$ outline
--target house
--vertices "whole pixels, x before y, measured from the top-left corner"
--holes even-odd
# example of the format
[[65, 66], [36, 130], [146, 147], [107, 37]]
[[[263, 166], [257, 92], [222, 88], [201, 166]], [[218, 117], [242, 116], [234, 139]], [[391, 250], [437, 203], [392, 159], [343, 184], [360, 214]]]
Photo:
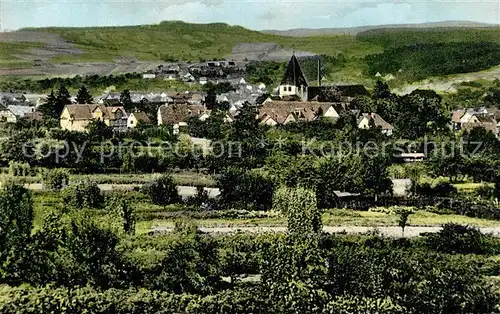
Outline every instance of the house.
[[179, 129], [179, 127], [186, 126], [190, 118], [195, 117], [201, 120], [207, 119], [210, 115], [211, 111], [206, 109], [206, 107], [202, 105], [193, 105], [185, 103], [183, 104], [170, 104], [164, 105], [159, 107], [157, 115], [158, 121], [158, 125], [172, 125], [174, 129]]
[[32, 106], [12, 105], [8, 105], [7, 108], [18, 118], [23, 118], [27, 115], [26, 114], [32, 113], [35, 111], [36, 107]]
[[500, 127], [500, 111], [496, 108], [488, 108], [483, 107], [479, 108], [459, 109], [453, 111], [451, 119], [452, 130], [457, 131], [462, 130], [469, 131], [476, 127], [483, 127], [498, 136]]
[[130, 128], [135, 128], [140, 123], [144, 124], [148, 124], [151, 122], [149, 118], [146, 113], [142, 112], [134, 112], [129, 115], [127, 121], [127, 128], [132, 129]]
[[259, 109], [258, 118], [261, 124], [273, 126], [276, 125], [284, 125], [292, 122], [307, 121], [313, 121], [322, 117], [329, 118], [335, 120], [339, 118], [341, 113], [345, 108], [338, 104], [332, 103], [311, 102], [295, 101], [282, 101], [266, 100]]
[[17, 122], [17, 118], [15, 114], [5, 106], [0, 106], [0, 122], [6, 123], [4, 122], [11, 123], [15, 123]]
[[143, 79], [154, 79], [156, 78], [156, 74], [154, 73], [143, 73], [142, 76]]
[[123, 131], [127, 130], [127, 123], [128, 115], [122, 106], [107, 107], [101, 104], [78, 104], [74, 105], [66, 105], [61, 114], [60, 121], [61, 128], [66, 130], [82, 132], [85, 131], [88, 124], [95, 120], [101, 120], [108, 126], [112, 127], [113, 131]]
[[382, 133], [388, 135], [388, 136], [392, 135], [393, 131], [393, 129], [392, 125], [387, 122], [381, 117], [378, 114], [374, 113], [364, 113], [358, 118], [357, 125], [358, 123], [358, 128], [363, 129], [369, 129], [371, 125], [373, 125], [378, 128], [380, 128]]
[[474, 119], [471, 119], [470, 122], [464, 123], [462, 124], [461, 129], [465, 131], [470, 131], [475, 128], [478, 127], [482, 127], [488, 131], [491, 131], [495, 136], [499, 136], [499, 129], [497, 121], [492, 118], [493, 117], [487, 116], [474, 116]]

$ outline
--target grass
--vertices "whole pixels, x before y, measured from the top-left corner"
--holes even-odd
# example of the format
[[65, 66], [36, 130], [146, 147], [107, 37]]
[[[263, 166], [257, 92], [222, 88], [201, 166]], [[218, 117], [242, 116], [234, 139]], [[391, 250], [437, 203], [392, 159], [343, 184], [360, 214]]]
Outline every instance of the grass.
[[0, 68], [24, 68], [29, 67], [33, 65], [33, 63], [22, 59], [18, 56], [24, 54], [28, 54], [32, 48], [42, 47], [42, 43], [26, 43], [22, 42], [16, 43], [4, 42], [0, 42]]
[[59, 34], [63, 38], [76, 44], [85, 53], [70, 59], [74, 61], [108, 60], [113, 57], [122, 56], [134, 56], [141, 60], [159, 60], [167, 58], [174, 58], [178, 60], [186, 60], [197, 61], [201, 59], [210, 59], [223, 58], [231, 54], [234, 46], [240, 43], [274, 42], [284, 47], [324, 54], [335, 55], [339, 53], [357, 57], [372, 53], [380, 52], [381, 48], [377, 45], [357, 40], [354, 36], [347, 35], [337, 36], [318, 36], [295, 38], [262, 33], [235, 26], [220, 23], [202, 24], [194, 24], [177, 22], [165, 22], [155, 25], [150, 25], [115, 27], [69, 28], [43, 28], [31, 29], [38, 31], [46, 31]]
[[[366, 211], [355, 211], [344, 209], [332, 209], [325, 212], [322, 216], [322, 221], [325, 226], [358, 226], [371, 227], [398, 226], [398, 215], [378, 212]], [[424, 211], [418, 211], [409, 216], [409, 226], [439, 226], [448, 223], [454, 223], [479, 227], [491, 227], [500, 226], [500, 222], [490, 220], [475, 218], [459, 215], [444, 215], [432, 213]], [[200, 227], [249, 227], [280, 226], [286, 226], [286, 217], [272, 216], [265, 218], [219, 219], [194, 219], [193, 221]], [[150, 226], [172, 228], [174, 225], [174, 219], [153, 219]]]

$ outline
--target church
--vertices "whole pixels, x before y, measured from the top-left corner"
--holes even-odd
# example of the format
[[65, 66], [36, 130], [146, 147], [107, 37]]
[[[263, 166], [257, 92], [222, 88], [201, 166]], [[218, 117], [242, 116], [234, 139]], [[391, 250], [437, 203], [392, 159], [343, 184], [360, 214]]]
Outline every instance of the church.
[[349, 103], [357, 96], [364, 95], [368, 95], [368, 92], [363, 85], [332, 85], [324, 86], [321, 84], [321, 80], [319, 58], [318, 61], [318, 70], [317, 85], [313, 86], [309, 83], [305, 75], [295, 54], [293, 54], [289, 62], [278, 89], [278, 94], [280, 98], [297, 98], [302, 101], [338, 102]]

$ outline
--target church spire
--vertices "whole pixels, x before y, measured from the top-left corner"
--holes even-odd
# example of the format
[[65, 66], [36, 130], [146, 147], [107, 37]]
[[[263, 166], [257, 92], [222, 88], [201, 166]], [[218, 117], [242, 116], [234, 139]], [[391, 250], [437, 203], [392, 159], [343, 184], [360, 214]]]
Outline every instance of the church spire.
[[308, 85], [307, 80], [305, 76], [295, 55], [295, 51], [293, 51], [293, 54], [288, 64], [286, 71], [282, 80], [281, 85], [291, 85], [299, 87], [302, 86], [307, 87]]

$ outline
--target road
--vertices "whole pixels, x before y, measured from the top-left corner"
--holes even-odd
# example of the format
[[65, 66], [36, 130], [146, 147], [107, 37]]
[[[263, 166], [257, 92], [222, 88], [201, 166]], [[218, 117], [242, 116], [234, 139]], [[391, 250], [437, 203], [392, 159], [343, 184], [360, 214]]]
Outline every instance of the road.
[[[383, 227], [376, 227], [342, 226], [325, 226], [322, 231], [329, 233], [337, 233], [344, 232], [352, 234], [358, 234], [377, 231], [382, 235], [392, 237], [403, 237], [400, 227], [393, 226]], [[241, 232], [247, 233], [286, 232], [287, 228], [285, 227], [238, 227], [200, 227], [199, 230], [205, 233], [220, 233], [227, 234]], [[430, 226], [410, 226], [405, 229], [404, 237], [414, 237], [429, 232], [434, 233], [441, 230], [441, 226], [428, 227]], [[480, 228], [480, 231], [485, 234], [492, 234], [493, 236], [500, 237], [500, 226], [498, 227], [490, 227]], [[174, 229], [170, 227], [156, 227], [151, 230], [154, 233], [161, 233], [170, 232]]]
[[[98, 184], [98, 187], [103, 191], [109, 192], [115, 190], [131, 190], [137, 188], [141, 186], [141, 184]], [[177, 186], [177, 188], [181, 197], [186, 198], [196, 195], [196, 188], [191, 186]], [[25, 187], [31, 190], [36, 191], [45, 191], [43, 184], [37, 183], [27, 184], [26, 183]], [[211, 198], [215, 198], [220, 192], [218, 188], [205, 188]]]
[[[98, 184], [98, 186], [102, 191], [125, 190], [130, 190], [141, 187], [141, 184]], [[406, 179], [393, 179], [393, 189], [394, 195], [399, 196], [405, 196], [407, 187], [411, 184], [410, 180]], [[196, 195], [196, 188], [192, 186], [178, 186], [179, 194], [184, 198]], [[36, 191], [44, 191], [43, 184], [39, 183], [34, 183], [30, 184], [25, 184], [25, 187], [31, 190]], [[217, 188], [207, 188], [206, 186], [205, 190], [208, 191], [210, 198], [214, 198], [220, 194], [220, 190]]]

